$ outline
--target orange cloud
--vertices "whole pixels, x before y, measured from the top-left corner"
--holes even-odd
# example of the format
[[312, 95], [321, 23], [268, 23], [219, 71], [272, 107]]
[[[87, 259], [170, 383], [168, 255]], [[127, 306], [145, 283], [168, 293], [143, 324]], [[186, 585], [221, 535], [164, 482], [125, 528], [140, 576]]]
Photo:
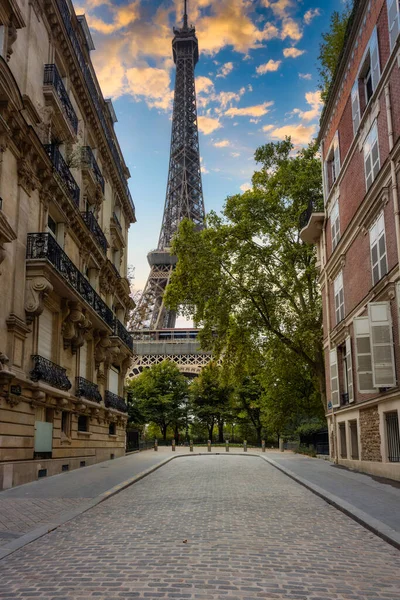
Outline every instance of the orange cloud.
[[296, 125], [288, 125], [281, 127], [276, 128], [271, 131], [269, 135], [273, 138], [283, 140], [286, 136], [290, 137], [294, 145], [305, 145], [309, 143], [315, 134], [317, 130], [317, 125], [311, 125], [307, 126], [302, 124]]
[[234, 107], [230, 108], [225, 112], [225, 116], [230, 117], [240, 116], [259, 117], [263, 116], [269, 112], [269, 108], [273, 105], [273, 101], [269, 101], [262, 104], [241, 108]]
[[230, 144], [229, 140], [220, 140], [222, 141], [215, 142], [213, 145], [218, 148], [222, 148], [230, 146]]
[[320, 91], [306, 93], [305, 97], [307, 102], [311, 107], [311, 109], [307, 111], [303, 111], [299, 109], [295, 108], [293, 111], [294, 114], [298, 115], [301, 119], [306, 121], [310, 121], [314, 120], [319, 117], [323, 104]]
[[282, 61], [279, 60], [275, 61], [271, 59], [267, 62], [267, 63], [259, 65], [256, 69], [257, 74], [262, 75], [268, 72], [276, 72], [279, 68], [282, 62]]
[[301, 50], [297, 48], [291, 47], [290, 48], [286, 48], [283, 50], [283, 54], [285, 58], [296, 58], [304, 54], [306, 52], [303, 50]]
[[198, 127], [200, 131], [206, 135], [208, 135], [212, 133], [218, 129], [223, 127], [218, 118], [214, 118], [207, 116], [198, 116]]

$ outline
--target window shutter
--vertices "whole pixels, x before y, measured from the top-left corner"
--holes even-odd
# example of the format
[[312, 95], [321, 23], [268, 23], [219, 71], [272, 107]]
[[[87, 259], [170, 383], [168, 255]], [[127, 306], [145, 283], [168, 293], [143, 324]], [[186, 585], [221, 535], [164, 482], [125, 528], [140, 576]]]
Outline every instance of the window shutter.
[[332, 209], [331, 216], [330, 214], [331, 226], [332, 248], [334, 250], [339, 241], [340, 237], [340, 229], [339, 208], [338, 201], [336, 201]]
[[396, 384], [392, 327], [390, 304], [389, 302], [378, 302], [368, 304], [369, 323], [371, 334], [373, 379], [374, 387], [379, 388], [394, 387]]
[[334, 148], [334, 159], [335, 179], [337, 179], [338, 178], [340, 170], [340, 151], [338, 134], [336, 134]]
[[80, 366], [79, 371], [80, 377], [87, 379], [87, 364], [88, 348], [88, 344], [86, 340], [83, 345], [80, 349]]
[[389, 33], [390, 35], [390, 47], [392, 51], [394, 47], [399, 33], [399, 19], [398, 0], [387, 0], [388, 8]]
[[374, 388], [372, 372], [372, 360], [370, 334], [369, 323], [368, 317], [360, 317], [353, 320], [355, 338], [356, 360], [356, 366], [359, 392], [364, 393], [373, 393], [376, 391]]
[[360, 110], [359, 97], [358, 82], [358, 78], [353, 86], [351, 95], [352, 109], [353, 127], [354, 135], [356, 134], [359, 126], [360, 120]]
[[112, 367], [111, 367], [109, 371], [109, 391], [117, 395], [118, 395], [119, 389], [119, 374], [117, 370]]
[[374, 92], [380, 80], [380, 72], [379, 49], [378, 38], [376, 26], [371, 37], [370, 47], [371, 67], [372, 85]]
[[39, 318], [38, 347], [38, 355], [39, 355], [49, 360], [51, 360], [53, 356], [52, 350], [53, 336], [53, 321], [54, 315], [49, 309], [45, 307], [42, 313]]
[[337, 352], [336, 348], [330, 351], [330, 370], [331, 392], [331, 398], [332, 406], [336, 407], [340, 406], [339, 391], [338, 369], [337, 360]]
[[347, 376], [348, 391], [349, 399], [349, 403], [354, 402], [354, 396], [353, 375], [352, 362], [351, 341], [351, 337], [347, 337], [345, 341], [346, 347], [346, 354]]

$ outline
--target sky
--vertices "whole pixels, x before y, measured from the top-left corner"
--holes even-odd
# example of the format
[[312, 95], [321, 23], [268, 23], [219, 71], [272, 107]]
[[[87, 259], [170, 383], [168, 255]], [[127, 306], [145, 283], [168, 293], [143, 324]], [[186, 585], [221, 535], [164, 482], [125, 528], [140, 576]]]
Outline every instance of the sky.
[[[257, 147], [290, 135], [296, 147], [306, 144], [316, 135], [322, 106], [317, 86], [318, 81], [317, 62], [322, 32], [327, 30], [331, 13], [344, 7], [341, 0], [188, 0], [189, 22], [195, 25], [199, 42], [200, 60], [196, 68], [196, 79], [203, 186], [206, 211], [221, 211], [227, 197], [249, 189], [256, 164], [253, 157]], [[157, 246], [165, 199], [168, 169], [174, 78], [175, 74], [171, 48], [173, 25], [181, 25], [184, 0], [74, 0], [75, 12], [86, 16], [96, 48], [92, 53], [92, 59], [104, 97], [111, 97], [118, 120], [115, 128], [125, 160], [131, 174], [129, 185], [136, 207], [137, 223], [131, 227], [129, 237], [128, 264], [135, 267], [135, 289], [143, 289], [149, 272], [146, 254]]]

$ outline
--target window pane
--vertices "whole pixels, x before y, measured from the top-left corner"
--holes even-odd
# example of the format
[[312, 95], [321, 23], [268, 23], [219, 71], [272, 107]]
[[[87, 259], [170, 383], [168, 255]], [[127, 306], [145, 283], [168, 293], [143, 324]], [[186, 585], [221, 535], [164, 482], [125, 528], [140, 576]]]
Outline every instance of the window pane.
[[376, 244], [371, 248], [371, 252], [372, 264], [374, 265], [377, 263], [378, 259], [378, 245]]
[[386, 255], [385, 255], [381, 258], [380, 263], [381, 277], [382, 277], [387, 274], [387, 266]]
[[380, 277], [379, 272], [379, 266], [377, 263], [373, 269], [373, 283], [375, 284], [379, 281]]

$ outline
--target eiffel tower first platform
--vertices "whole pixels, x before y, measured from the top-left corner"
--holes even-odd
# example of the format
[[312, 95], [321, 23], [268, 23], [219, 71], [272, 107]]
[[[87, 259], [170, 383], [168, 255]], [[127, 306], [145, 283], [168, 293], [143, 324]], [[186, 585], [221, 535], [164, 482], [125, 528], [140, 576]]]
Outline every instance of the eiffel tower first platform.
[[172, 44], [176, 73], [169, 169], [166, 198], [160, 235], [157, 249], [148, 254], [150, 274], [133, 319], [134, 357], [130, 377], [137, 376], [143, 369], [168, 359], [176, 363], [180, 370], [187, 375], [196, 375], [210, 361], [211, 355], [200, 350], [197, 340], [198, 329], [176, 329], [176, 313], [166, 308], [163, 299], [164, 292], [169, 282], [177, 260], [170, 252], [171, 242], [183, 218], [189, 218], [200, 228], [204, 227], [205, 213], [202, 187], [194, 71], [199, 58], [198, 42], [194, 26], [188, 25], [187, 0], [184, 0], [184, 13], [182, 28], [174, 28], [174, 36]]

